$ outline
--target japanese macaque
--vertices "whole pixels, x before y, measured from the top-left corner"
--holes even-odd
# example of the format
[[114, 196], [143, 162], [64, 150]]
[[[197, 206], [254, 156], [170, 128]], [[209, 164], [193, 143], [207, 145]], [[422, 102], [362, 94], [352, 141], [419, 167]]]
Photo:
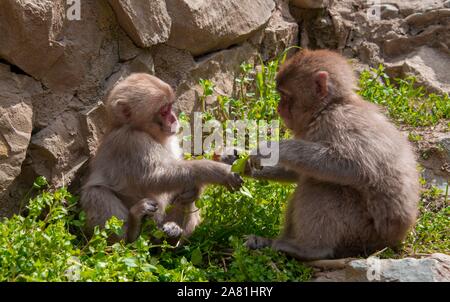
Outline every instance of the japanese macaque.
[[257, 168], [262, 156], [256, 155], [250, 158], [250, 175], [257, 178], [297, 182], [297, 187], [287, 206], [284, 229], [276, 240], [252, 235], [248, 237], [247, 246], [254, 249], [268, 246], [302, 260], [328, 259], [370, 254], [385, 247], [396, 247], [405, 237], [416, 220], [419, 188], [415, 157], [407, 140], [380, 112], [377, 106], [363, 100], [355, 93], [356, 83], [351, 68], [343, 56], [327, 50], [304, 50], [291, 57], [281, 68], [276, 79], [281, 99], [278, 106], [278, 111], [285, 124], [294, 133], [294, 138], [279, 142], [279, 162], [277, 166]]
[[[172, 109], [175, 99], [174, 93], [168, 84], [151, 75], [143, 74], [133, 74], [115, 86], [107, 97], [106, 105], [109, 116], [109, 128], [91, 163], [89, 177], [82, 189], [81, 205], [87, 216], [87, 231], [91, 233], [95, 226], [103, 226], [107, 220], [114, 216], [124, 221], [123, 237], [111, 238], [112, 242], [123, 239], [129, 242], [136, 240], [140, 233], [143, 218], [147, 216], [152, 217], [163, 231], [176, 243], [181, 235], [189, 236], [199, 222], [199, 213], [194, 203], [203, 184], [221, 184], [232, 190], [240, 187], [242, 180], [239, 176], [231, 172], [231, 167], [227, 164], [206, 160], [182, 160], [182, 154], [176, 134], [179, 128], [178, 120]], [[168, 211], [167, 205], [172, 205]]]

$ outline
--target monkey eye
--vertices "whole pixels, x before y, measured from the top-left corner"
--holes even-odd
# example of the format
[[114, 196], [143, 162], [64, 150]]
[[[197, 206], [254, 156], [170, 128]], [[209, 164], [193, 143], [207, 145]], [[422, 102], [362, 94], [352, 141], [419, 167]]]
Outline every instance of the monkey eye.
[[170, 103], [171, 104], [164, 105], [160, 110], [160, 114], [163, 116], [167, 116], [172, 110], [172, 104]]

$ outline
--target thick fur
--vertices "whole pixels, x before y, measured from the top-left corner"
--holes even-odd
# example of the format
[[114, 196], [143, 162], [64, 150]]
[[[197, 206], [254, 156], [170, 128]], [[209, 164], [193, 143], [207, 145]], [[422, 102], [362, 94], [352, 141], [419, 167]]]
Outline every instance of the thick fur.
[[[293, 173], [297, 174], [297, 188], [287, 207], [284, 230], [279, 238], [274, 240], [250, 235], [247, 243], [250, 248], [269, 246], [303, 260], [308, 260], [366, 255], [385, 247], [396, 247], [406, 236], [416, 219], [419, 188], [415, 157], [407, 140], [384, 116], [376, 106], [361, 99], [353, 90], [354, 82], [350, 67], [339, 54], [323, 51], [303, 51], [287, 62], [278, 75], [278, 89], [293, 93], [296, 97], [290, 110], [294, 119], [286, 122], [296, 135], [293, 139], [280, 142], [280, 156], [279, 167], [266, 167], [252, 174], [258, 178], [270, 178], [276, 180], [294, 180]], [[313, 83], [308, 82], [308, 77], [312, 77], [316, 71], [326, 71], [329, 75], [328, 96], [322, 100], [314, 99]]]
[[[177, 129], [178, 123], [175, 116], [171, 115], [170, 125], [164, 124], [167, 120], [159, 114], [159, 109], [174, 102], [174, 95], [169, 85], [152, 76], [144, 74], [134, 74], [118, 84], [109, 94], [106, 104], [110, 118], [110, 127], [91, 163], [91, 173], [82, 190], [81, 205], [87, 216], [87, 231], [91, 233], [95, 226], [103, 226], [113, 215], [125, 221], [123, 239], [132, 242], [137, 238], [140, 232], [142, 219], [146, 216], [152, 217], [166, 234], [177, 242], [179, 235], [189, 236], [199, 222], [199, 213], [194, 204], [202, 186], [206, 184], [220, 184], [232, 189], [239, 187], [242, 181], [240, 177], [231, 172], [231, 166], [207, 160], [187, 161], [182, 159], [178, 140], [172, 132], [172, 126]], [[166, 212], [168, 204], [173, 204], [173, 208]], [[123, 238], [111, 238], [115, 241]]]
[[[167, 216], [165, 210], [172, 201], [188, 181], [180, 180], [178, 173], [185, 172], [186, 179], [193, 179], [187, 167], [184, 171], [172, 170], [171, 166], [173, 162], [181, 160], [180, 155], [170, 144], [166, 147], [154, 141], [146, 133], [134, 130], [130, 127], [122, 127], [109, 133], [104, 140], [91, 164], [92, 173], [83, 188], [81, 202], [83, 209], [87, 210], [87, 223], [89, 231], [96, 225], [102, 226], [109, 219], [114, 216], [125, 221], [124, 233], [126, 234], [130, 223], [133, 223], [133, 219], [130, 215], [129, 211], [133, 206], [138, 205], [140, 200], [149, 199], [156, 203], [156, 209], [142, 209], [142, 213], [136, 213], [141, 220], [146, 215], [151, 215], [162, 228], [166, 222], [174, 222], [184, 230], [183, 234], [188, 237], [200, 220], [199, 213], [193, 204], [176, 203]], [[139, 234], [135, 232], [127, 241], [133, 241]], [[155, 155], [164, 154], [164, 157]]]

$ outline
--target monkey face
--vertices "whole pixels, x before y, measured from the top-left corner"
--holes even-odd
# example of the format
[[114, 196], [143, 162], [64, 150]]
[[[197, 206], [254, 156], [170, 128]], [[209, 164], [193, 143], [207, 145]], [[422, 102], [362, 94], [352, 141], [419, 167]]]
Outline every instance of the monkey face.
[[301, 121], [308, 118], [321, 109], [326, 102], [326, 99], [328, 95], [328, 72], [324, 71], [314, 72], [299, 67], [295, 69], [295, 73], [290, 79], [285, 76], [278, 79], [277, 88], [280, 94], [280, 99], [277, 110], [287, 128], [295, 130]]
[[137, 73], [131, 75], [116, 85], [109, 94], [107, 101], [107, 108], [110, 118], [110, 123], [113, 128], [122, 127], [126, 125], [130, 126], [134, 129], [146, 132], [155, 139], [159, 141], [177, 133], [179, 129], [179, 125], [178, 120], [173, 110], [173, 105], [175, 101], [175, 96], [170, 86], [161, 80], [151, 75]]
[[170, 104], [163, 105], [159, 110], [157, 115], [156, 116], [157, 122], [160, 127], [161, 132], [167, 135], [173, 135], [177, 133], [179, 129], [179, 123], [177, 118], [175, 114], [172, 109], [173, 103], [168, 103]]
[[278, 90], [280, 94], [280, 100], [277, 107], [277, 111], [284, 123], [287, 128], [292, 129], [294, 121], [294, 117], [296, 109], [296, 102], [295, 96], [290, 93], [290, 90], [283, 86], [284, 87], [278, 87]]
[[287, 123], [292, 119], [292, 106], [293, 104], [292, 99], [287, 93], [283, 92], [280, 91], [280, 100], [278, 105], [277, 110], [281, 118]]

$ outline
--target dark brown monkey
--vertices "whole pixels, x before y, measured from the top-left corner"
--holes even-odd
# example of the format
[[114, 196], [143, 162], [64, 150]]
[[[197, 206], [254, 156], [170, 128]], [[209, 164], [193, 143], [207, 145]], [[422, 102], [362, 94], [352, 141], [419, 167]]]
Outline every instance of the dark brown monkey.
[[[252, 170], [252, 177], [296, 182], [298, 186], [287, 207], [284, 230], [278, 239], [268, 239], [252, 235], [248, 237], [247, 245], [251, 248], [270, 246], [276, 250], [285, 252], [301, 260], [308, 260], [366, 255], [385, 247], [395, 247], [403, 240], [416, 219], [419, 188], [415, 157], [407, 140], [380, 112], [377, 106], [361, 99], [355, 92], [356, 83], [351, 68], [344, 57], [327, 50], [304, 50], [295, 55], [283, 65], [277, 76], [277, 88], [281, 96], [278, 111], [286, 126], [294, 132], [294, 139], [279, 142], [279, 165], [274, 167], [264, 167], [260, 170]], [[250, 165], [257, 166], [261, 158], [253, 155]]]
[[[171, 237], [177, 238], [182, 234], [188, 236], [199, 222], [199, 214], [193, 202], [197, 197], [200, 187], [205, 184], [220, 184], [232, 189], [238, 188], [242, 180], [236, 174], [232, 173], [229, 165], [207, 160], [186, 161], [181, 158], [181, 151], [176, 134], [180, 125], [172, 109], [175, 99], [174, 93], [168, 84], [151, 75], [143, 74], [133, 74], [115, 86], [109, 94], [106, 103], [109, 115], [110, 127], [91, 163], [91, 173], [82, 190], [81, 205], [87, 216], [87, 228], [90, 233], [95, 226], [103, 226], [106, 221], [113, 216], [124, 220], [124, 239], [130, 243], [140, 235], [141, 223], [144, 216], [152, 216], [163, 230]], [[166, 214], [166, 206], [174, 201], [173, 208]], [[112, 238], [117, 240], [122, 238]]]

